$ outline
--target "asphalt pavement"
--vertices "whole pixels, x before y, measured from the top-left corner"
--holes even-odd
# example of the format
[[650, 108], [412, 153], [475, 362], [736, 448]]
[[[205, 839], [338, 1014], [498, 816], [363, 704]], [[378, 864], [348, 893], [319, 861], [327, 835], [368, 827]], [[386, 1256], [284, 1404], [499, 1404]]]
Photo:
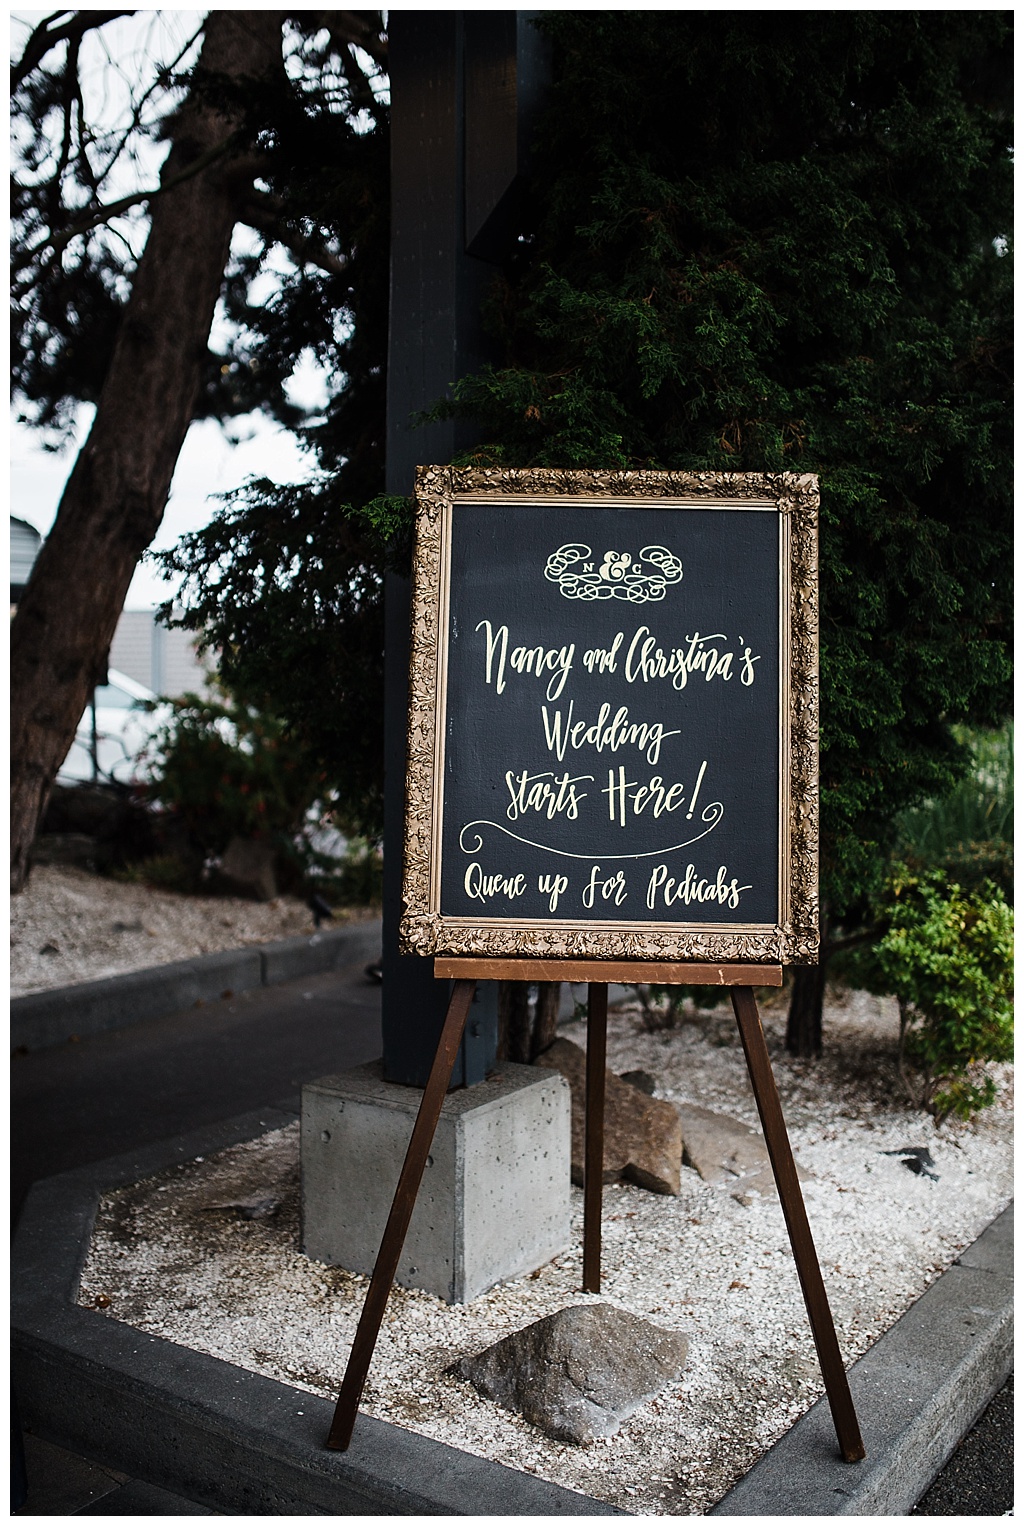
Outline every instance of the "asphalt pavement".
[[365, 977], [363, 960], [339, 969], [241, 993], [151, 1021], [12, 1057], [12, 1210], [16, 1219], [31, 1182], [266, 1105], [298, 1109], [302, 1084], [380, 1057], [380, 986]]
[[[12, 1207], [15, 1220], [34, 1181], [263, 1106], [298, 1109], [302, 1084], [380, 1056], [380, 987], [367, 978], [362, 963], [270, 987], [263, 987], [141, 1024], [12, 1057]], [[15, 1434], [12, 1512], [29, 1515], [180, 1515], [216, 1512], [78, 1456], [55, 1444], [59, 1439], [24, 1436], [24, 1474]], [[960, 1445], [913, 1514], [1001, 1515], [1013, 1510], [1012, 1425], [1012, 1378]], [[27, 1498], [18, 1492], [27, 1475]]]
[[[11, 1204], [15, 1224], [32, 1182], [264, 1106], [298, 1110], [303, 1083], [371, 1061], [381, 1054], [380, 985], [366, 977], [363, 960], [339, 969], [233, 995], [144, 1023], [11, 1057]], [[215, 1512], [82, 1458], [43, 1438], [26, 1434], [22, 1454], [15, 1420], [12, 1506], [18, 1514], [184, 1515]]]
[[1013, 1476], [1014, 1386], [1012, 1376], [992, 1401], [975, 1426], [962, 1440], [945, 1467], [912, 1511], [911, 1515], [975, 1515], [1000, 1516], [1012, 1513], [1014, 1505]]

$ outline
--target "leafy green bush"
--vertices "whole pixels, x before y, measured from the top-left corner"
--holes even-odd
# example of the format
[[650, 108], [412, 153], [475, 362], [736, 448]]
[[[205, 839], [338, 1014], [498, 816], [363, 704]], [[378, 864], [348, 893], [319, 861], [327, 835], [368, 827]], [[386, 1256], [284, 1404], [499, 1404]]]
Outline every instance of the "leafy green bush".
[[332, 905], [356, 905], [363, 906], [380, 905], [383, 893], [383, 860], [379, 845], [365, 838], [353, 837], [347, 841], [343, 854], [339, 857], [333, 857], [314, 850], [307, 856], [307, 874], [310, 885]]
[[952, 1115], [966, 1120], [995, 1099], [995, 1085], [984, 1064], [1013, 1058], [1012, 969], [1013, 912], [1000, 890], [989, 881], [978, 890], [966, 890], [934, 870], [918, 877], [904, 870], [891, 879], [889, 902], [882, 910], [888, 930], [860, 959], [861, 971], [870, 990], [897, 996], [900, 1014], [900, 1071], [911, 1097], [940, 1120]]
[[112, 878], [127, 884], [139, 884], [158, 889], [174, 891], [183, 894], [194, 894], [202, 890], [202, 857], [197, 853], [179, 847], [178, 851], [156, 854], [127, 864], [112, 871]]
[[301, 833], [311, 807], [325, 792], [324, 772], [310, 762], [307, 750], [291, 735], [285, 723], [248, 702], [224, 693], [216, 699], [189, 694], [173, 701], [172, 719], [159, 731], [155, 744], [159, 755], [149, 787], [150, 796], [167, 814], [192, 851], [206, 857], [221, 854], [233, 837], [252, 838], [277, 847], [284, 867], [291, 863], [298, 874], [302, 869]]
[[947, 794], [903, 814], [899, 821], [900, 855], [914, 871], [937, 868], [966, 889], [978, 890], [986, 879], [994, 882], [1012, 905], [1013, 891], [1014, 738], [1012, 721], [1001, 730], [970, 732], [956, 727], [958, 739], [971, 750], [972, 762], [970, 773]]
[[724, 996], [721, 988], [713, 986], [635, 984], [631, 987], [641, 1003], [643, 1026], [650, 1032], [675, 1028], [688, 1019], [696, 1020], [702, 1012], [718, 1006]]

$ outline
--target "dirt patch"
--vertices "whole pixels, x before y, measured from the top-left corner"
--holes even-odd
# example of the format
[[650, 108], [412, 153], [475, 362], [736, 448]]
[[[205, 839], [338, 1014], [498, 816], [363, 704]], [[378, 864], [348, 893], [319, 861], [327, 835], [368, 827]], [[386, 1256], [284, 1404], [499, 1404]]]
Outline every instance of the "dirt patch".
[[[679, 1197], [658, 1195], [626, 1183], [604, 1189], [602, 1299], [687, 1338], [689, 1354], [680, 1378], [630, 1418], [616, 1436], [584, 1448], [555, 1441], [450, 1374], [451, 1364], [566, 1306], [594, 1301], [581, 1292], [582, 1191], [572, 1188], [571, 1249], [532, 1274], [504, 1283], [468, 1304], [452, 1306], [424, 1293], [394, 1288], [370, 1370], [363, 1411], [645, 1516], [704, 1514], [823, 1391], [779, 1202], [768, 1194], [739, 1203], [729, 1182], [708, 1183], [684, 1165]], [[763, 1009], [765, 1029], [796, 1156], [805, 1173], [803, 1193], [845, 1361], [859, 1358], [1005, 1206], [1012, 1194], [1012, 1066], [994, 1067], [1000, 1098], [972, 1125], [936, 1125], [902, 1096], [895, 1061], [898, 1025], [894, 1004], [862, 993], [831, 993], [825, 1012], [826, 1056], [818, 1063], [795, 1061], [784, 1054], [785, 1005], [776, 999]], [[298, 1124], [202, 1160], [197, 1159], [103, 1199], [79, 1300], [133, 1327], [330, 1398], [336, 1399], [368, 1279], [307, 1259], [299, 1249]], [[647, 1033], [636, 1008], [610, 1014], [608, 1055], [616, 1073], [643, 1068], [665, 1100], [708, 1107], [757, 1128], [757, 1115], [731, 1013], [725, 1006], [672, 1032]], [[898, 1156], [907, 1147], [928, 1148], [933, 1176], [914, 1174]], [[574, 1022], [561, 1031], [585, 1044], [585, 1025]]]
[[[312, 911], [299, 898], [282, 896], [265, 903], [229, 897], [199, 897], [113, 880], [75, 867], [37, 865], [26, 888], [10, 902], [11, 996], [104, 978], [196, 956], [313, 933], [314, 921]], [[336, 911], [332, 925], [377, 915], [366, 909]]]

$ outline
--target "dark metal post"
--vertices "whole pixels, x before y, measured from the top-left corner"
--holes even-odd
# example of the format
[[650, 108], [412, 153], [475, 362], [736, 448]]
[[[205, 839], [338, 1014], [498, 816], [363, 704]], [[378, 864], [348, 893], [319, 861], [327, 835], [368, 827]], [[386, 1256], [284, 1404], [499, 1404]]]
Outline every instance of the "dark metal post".
[[92, 768], [92, 783], [97, 783], [100, 777], [98, 753], [97, 688], [109, 684], [109, 648], [99, 661], [94, 678], [90, 702], [91, 723], [90, 740], [90, 753]]
[[[408, 496], [418, 463], [445, 463], [474, 442], [470, 428], [453, 419], [418, 426], [415, 417], [446, 395], [454, 382], [490, 358], [482, 331], [481, 307], [497, 263], [514, 249], [516, 176], [525, 133], [526, 107], [536, 96], [540, 59], [539, 44], [524, 12], [390, 12], [389, 45], [392, 104], [392, 242], [386, 491]], [[383, 1006], [384, 1075], [388, 1081], [423, 1086], [427, 1079], [448, 1003], [450, 986], [433, 978], [431, 961], [398, 955], [405, 776], [410, 587], [406, 579], [390, 577], [386, 588]], [[490, 983], [480, 987], [453, 1076], [453, 1085], [479, 1082], [494, 1062], [497, 1042], [496, 987]]]
[[92, 769], [92, 782], [97, 784], [99, 777], [98, 750], [98, 730], [96, 692], [95, 687], [91, 693], [90, 706], [91, 723], [90, 738], [90, 753]]
[[588, 987], [584, 1193], [583, 1291], [597, 1294], [601, 1289], [601, 1264], [604, 1146], [605, 1081], [607, 1035], [608, 985], [591, 981]]

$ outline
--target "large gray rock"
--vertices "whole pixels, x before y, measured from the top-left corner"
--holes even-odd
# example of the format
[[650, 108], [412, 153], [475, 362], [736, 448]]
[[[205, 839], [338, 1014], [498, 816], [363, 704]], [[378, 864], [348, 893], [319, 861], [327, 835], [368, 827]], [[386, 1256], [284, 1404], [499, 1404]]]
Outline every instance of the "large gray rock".
[[[756, 1197], [778, 1194], [766, 1145], [762, 1135], [736, 1119], [693, 1104], [675, 1103], [675, 1108], [681, 1121], [683, 1140], [683, 1163], [697, 1170], [702, 1179], [714, 1185], [725, 1185], [732, 1189], [730, 1196], [745, 1206], [749, 1206]], [[805, 1180], [806, 1174], [797, 1167], [798, 1176]]]
[[648, 1096], [654, 1096], [657, 1089], [657, 1079], [648, 1071], [640, 1069], [623, 1072], [620, 1079], [635, 1087]]
[[557, 1440], [585, 1445], [618, 1432], [621, 1422], [680, 1374], [686, 1358], [687, 1340], [680, 1332], [665, 1330], [609, 1304], [570, 1306], [513, 1334], [473, 1358], [463, 1358], [451, 1371], [472, 1383], [482, 1395], [519, 1414]]
[[[672, 1104], [650, 1097], [609, 1070], [605, 1074], [605, 1096], [603, 1182], [625, 1180], [663, 1195], [679, 1195], [680, 1173], [682, 1158], [682, 1134], [678, 1115]], [[572, 1181], [579, 1186], [583, 1184], [585, 1147], [586, 1052], [566, 1039], [557, 1039], [534, 1064], [560, 1071], [569, 1081], [572, 1099], [572, 1146], [571, 1163]]]

